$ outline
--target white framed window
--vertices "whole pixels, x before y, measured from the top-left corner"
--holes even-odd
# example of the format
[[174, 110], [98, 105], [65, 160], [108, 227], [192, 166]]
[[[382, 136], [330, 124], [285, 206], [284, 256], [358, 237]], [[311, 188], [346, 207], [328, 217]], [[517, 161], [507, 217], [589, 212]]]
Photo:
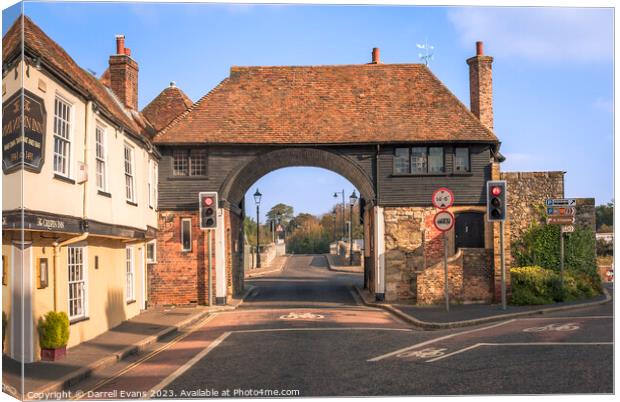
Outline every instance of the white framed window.
[[85, 247], [68, 247], [68, 303], [69, 319], [73, 320], [86, 317], [87, 313], [86, 305], [87, 301], [87, 281]]
[[54, 156], [53, 167], [54, 173], [65, 177], [69, 177], [71, 173], [70, 165], [71, 157], [71, 137], [72, 105], [58, 96], [56, 96], [54, 106], [54, 126], [53, 130], [54, 136]]
[[134, 150], [129, 144], [124, 144], [124, 167], [125, 177], [126, 199], [127, 201], [135, 203], [135, 195], [134, 172]]
[[156, 263], [156, 240], [152, 240], [146, 244], [146, 257], [147, 263], [151, 264], [152, 263]]
[[191, 218], [183, 218], [181, 222], [181, 237], [182, 251], [188, 252], [192, 250], [191, 227], [191, 222], [192, 224]]
[[126, 247], [126, 302], [135, 301], [134, 264], [134, 253], [132, 247]]
[[106, 172], [107, 162], [107, 154], [106, 141], [105, 128], [99, 124], [96, 125], [95, 134], [96, 150], [95, 154], [96, 162], [96, 179], [97, 189], [106, 192], [107, 190], [107, 176]]

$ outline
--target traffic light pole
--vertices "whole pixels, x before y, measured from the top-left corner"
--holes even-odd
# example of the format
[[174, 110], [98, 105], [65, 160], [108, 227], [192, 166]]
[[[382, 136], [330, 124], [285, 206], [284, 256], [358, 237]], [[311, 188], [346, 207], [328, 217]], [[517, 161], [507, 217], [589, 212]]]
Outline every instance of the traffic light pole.
[[505, 268], [504, 245], [504, 222], [503, 219], [500, 223], [500, 253], [501, 275], [501, 291], [502, 309], [505, 310], [507, 309], [506, 284], [506, 272]]
[[212, 255], [211, 236], [212, 230], [207, 230], [207, 249], [208, 271], [208, 306], [212, 306], [212, 292], [213, 288], [212, 283]]

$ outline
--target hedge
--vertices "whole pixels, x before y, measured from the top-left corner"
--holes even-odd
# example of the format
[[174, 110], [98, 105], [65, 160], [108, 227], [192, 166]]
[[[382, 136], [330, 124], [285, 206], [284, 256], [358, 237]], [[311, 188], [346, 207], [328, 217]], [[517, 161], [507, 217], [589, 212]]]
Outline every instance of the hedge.
[[512, 293], [511, 304], [518, 305], [527, 305], [550, 304], [557, 302], [586, 299], [600, 294], [602, 290], [600, 280], [587, 273], [579, 272], [564, 272], [564, 286], [562, 287], [559, 273], [539, 266], [527, 266], [510, 269]]

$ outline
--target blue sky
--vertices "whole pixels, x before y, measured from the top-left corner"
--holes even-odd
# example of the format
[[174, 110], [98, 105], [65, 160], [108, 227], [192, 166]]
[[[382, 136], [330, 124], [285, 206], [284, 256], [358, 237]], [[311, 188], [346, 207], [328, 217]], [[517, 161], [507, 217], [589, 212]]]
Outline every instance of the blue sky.
[[[529, 171], [566, 170], [566, 197], [595, 197], [598, 205], [613, 199], [613, 10], [609, 9], [376, 6], [178, 4], [137, 3], [46, 3], [25, 3], [25, 12], [82, 66], [101, 74], [107, 66], [108, 57], [115, 49], [114, 35], [120, 33], [126, 34], [126, 45], [140, 65], [139, 104], [142, 108], [173, 80], [194, 102], [227, 77], [232, 65], [307, 65], [368, 63], [372, 47], [380, 47], [382, 61], [386, 63], [419, 63], [417, 44], [427, 41], [436, 48], [430, 68], [463, 103], [469, 105], [468, 69], [465, 60], [473, 55], [475, 40], [484, 40], [486, 54], [494, 56], [493, 70], [495, 130], [502, 143], [501, 151], [507, 158], [501, 169], [505, 171]], [[347, 180], [331, 172], [312, 168], [291, 168], [269, 173], [247, 192], [249, 197], [258, 185], [264, 196], [264, 210], [281, 201], [293, 205], [296, 212], [324, 213], [330, 210], [334, 201], [333, 192], [343, 189], [350, 195], [353, 187]], [[10, 9], [3, 12], [3, 34], [18, 13]]]

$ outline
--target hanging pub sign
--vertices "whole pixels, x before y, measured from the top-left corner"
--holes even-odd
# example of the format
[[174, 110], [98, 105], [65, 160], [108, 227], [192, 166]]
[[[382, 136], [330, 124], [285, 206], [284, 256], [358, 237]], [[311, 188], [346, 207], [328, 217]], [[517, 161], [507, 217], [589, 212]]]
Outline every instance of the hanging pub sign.
[[23, 167], [27, 170], [38, 173], [40, 172], [44, 162], [46, 118], [46, 112], [43, 99], [26, 90], [16, 93], [3, 103], [2, 130], [2, 166], [4, 173], [9, 173]]

